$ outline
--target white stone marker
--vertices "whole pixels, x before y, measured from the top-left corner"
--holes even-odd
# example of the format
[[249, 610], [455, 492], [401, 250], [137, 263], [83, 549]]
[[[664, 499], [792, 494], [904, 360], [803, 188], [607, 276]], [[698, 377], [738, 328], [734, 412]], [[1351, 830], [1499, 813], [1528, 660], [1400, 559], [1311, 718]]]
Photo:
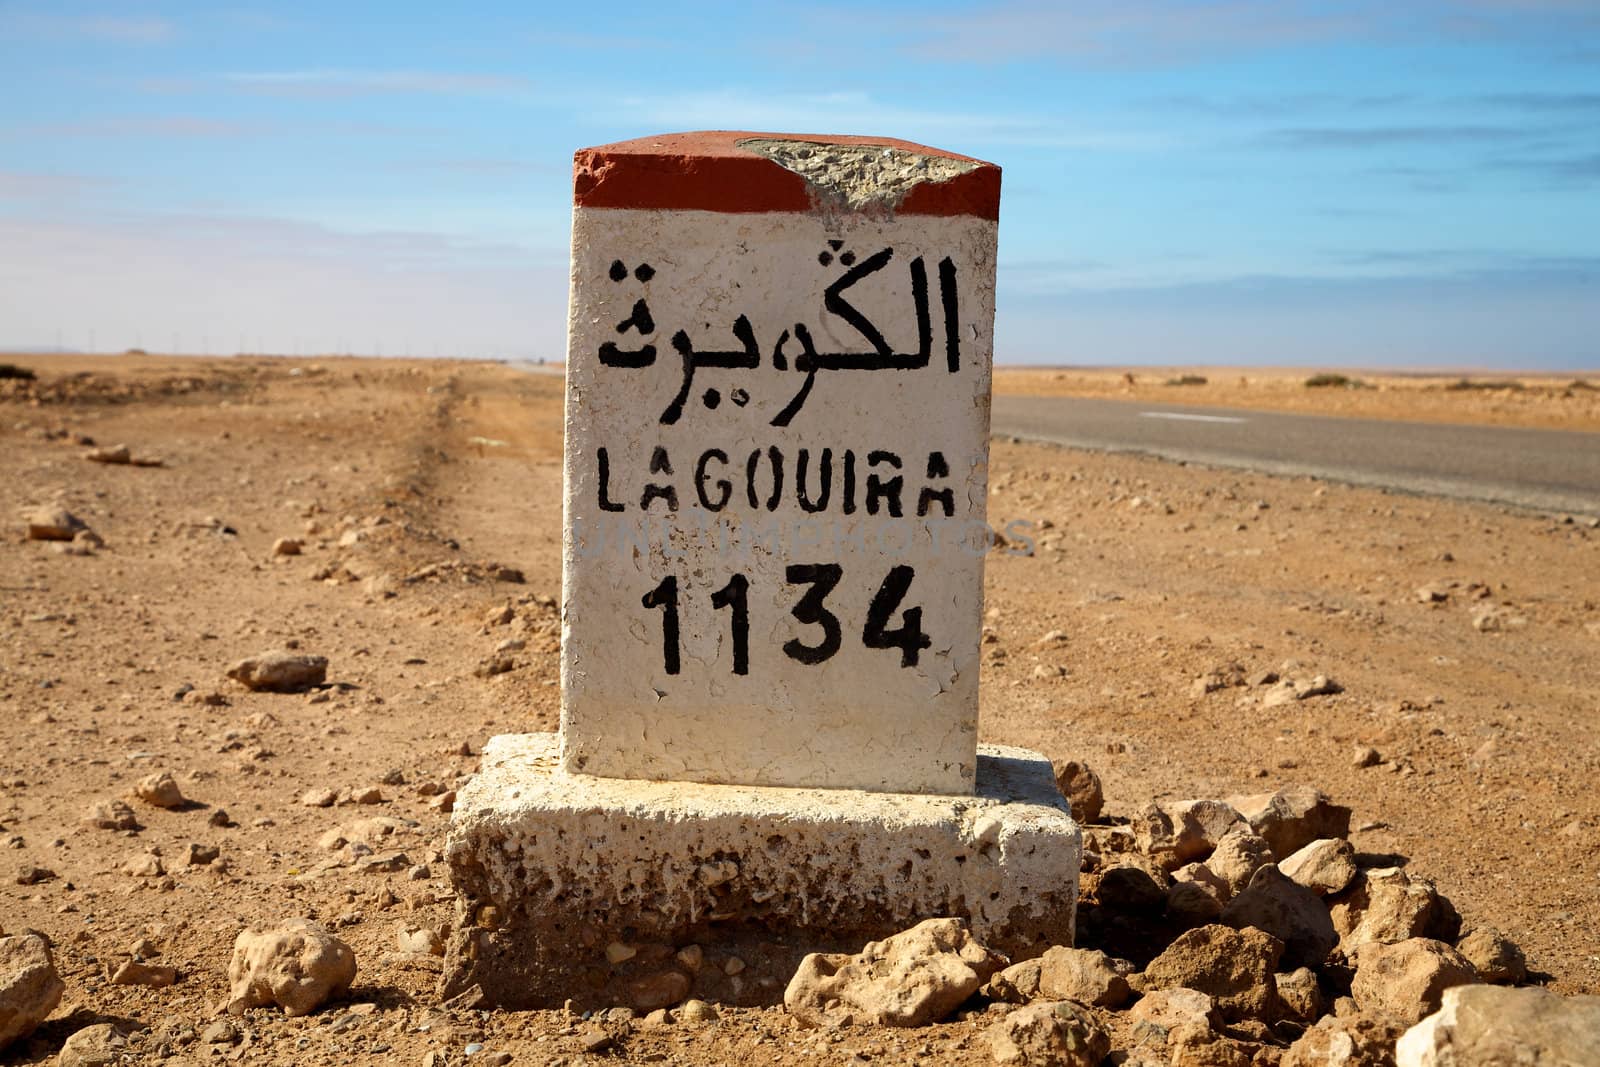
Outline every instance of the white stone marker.
[[855, 950], [931, 916], [962, 916], [988, 946], [1020, 959], [1073, 939], [1082, 838], [1045, 758], [1030, 751], [975, 744], [998, 172], [994, 166], [901, 142], [724, 133], [666, 135], [577, 153], [567, 413], [562, 732], [493, 737], [456, 801], [445, 851], [457, 905], [439, 994], [508, 1007], [667, 1007], [691, 996], [739, 1004], [775, 1004], [805, 952]]
[[624, 778], [962, 794], [974, 791], [992, 333], [999, 168], [905, 142], [699, 132], [642, 139], [579, 152], [576, 169], [567, 383], [562, 752], [567, 771]]

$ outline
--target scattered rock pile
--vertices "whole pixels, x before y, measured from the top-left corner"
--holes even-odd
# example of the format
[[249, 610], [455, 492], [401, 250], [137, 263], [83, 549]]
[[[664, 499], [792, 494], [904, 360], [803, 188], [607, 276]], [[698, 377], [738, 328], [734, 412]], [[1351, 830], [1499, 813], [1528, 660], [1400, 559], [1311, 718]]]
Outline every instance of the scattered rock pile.
[[[833, 1028], [857, 1023], [918, 1027], [965, 1010], [1000, 1014], [984, 1035], [996, 1064], [1098, 1065], [1116, 1046], [1119, 1063], [1136, 1066], [1277, 1064], [1281, 1067], [1382, 1067], [1394, 1064], [1398, 1040], [1404, 1067], [1508, 1062], [1502, 1048], [1567, 1050], [1576, 1026], [1597, 1026], [1600, 998], [1562, 999], [1539, 990], [1487, 990], [1481, 983], [1515, 983], [1526, 978], [1526, 962], [1517, 946], [1488, 926], [1463, 933], [1461, 917], [1432, 883], [1397, 866], [1372, 866], [1348, 842], [1351, 811], [1311, 787], [1293, 786], [1261, 795], [1153, 802], [1124, 824], [1089, 827], [1077, 947], [1052, 947], [1039, 957], [1004, 966], [955, 919], [930, 920], [851, 956], [807, 956], [784, 997], [789, 1011], [806, 1025]], [[1057, 764], [1059, 784], [1081, 813], [1099, 807], [1099, 781], [1086, 766]], [[1496, 1018], [1514, 1007], [1536, 1022], [1526, 1027]]]

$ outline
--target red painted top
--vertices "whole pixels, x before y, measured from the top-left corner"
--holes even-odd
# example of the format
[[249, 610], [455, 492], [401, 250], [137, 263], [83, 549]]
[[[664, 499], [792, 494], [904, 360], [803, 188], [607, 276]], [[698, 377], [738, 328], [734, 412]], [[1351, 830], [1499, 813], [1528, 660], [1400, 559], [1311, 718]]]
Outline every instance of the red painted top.
[[754, 138], [894, 148], [909, 152], [975, 163], [974, 169], [944, 182], [926, 182], [914, 187], [895, 209], [897, 214], [975, 217], [998, 220], [1001, 168], [981, 160], [897, 139], [855, 136], [782, 134], [729, 131], [701, 131], [654, 136], [578, 150], [574, 160], [574, 204], [581, 207], [711, 211], [727, 213], [806, 212], [813, 204], [804, 177], [765, 157], [737, 146], [740, 141]]

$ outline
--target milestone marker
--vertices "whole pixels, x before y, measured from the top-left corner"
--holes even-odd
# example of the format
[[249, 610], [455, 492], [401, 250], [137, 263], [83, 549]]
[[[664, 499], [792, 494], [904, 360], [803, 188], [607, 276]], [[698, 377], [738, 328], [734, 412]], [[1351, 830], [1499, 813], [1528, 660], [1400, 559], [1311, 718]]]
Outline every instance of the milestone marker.
[[510, 1007], [661, 1009], [691, 996], [737, 1004], [775, 1004], [806, 952], [853, 951], [932, 916], [962, 916], [982, 943], [1019, 960], [1072, 941], [1082, 840], [1047, 760], [1035, 752], [976, 743], [989, 400], [999, 170], [987, 163], [899, 141], [720, 132], [668, 135], [576, 153], [566, 426], [561, 732], [497, 736], [485, 743], [478, 773], [457, 795], [446, 852], [457, 904], [439, 995]]
[[999, 168], [973, 159], [899, 141], [713, 133], [646, 138], [577, 153], [567, 380], [562, 752], [566, 770], [610, 777], [957, 794], [974, 791], [990, 382]]

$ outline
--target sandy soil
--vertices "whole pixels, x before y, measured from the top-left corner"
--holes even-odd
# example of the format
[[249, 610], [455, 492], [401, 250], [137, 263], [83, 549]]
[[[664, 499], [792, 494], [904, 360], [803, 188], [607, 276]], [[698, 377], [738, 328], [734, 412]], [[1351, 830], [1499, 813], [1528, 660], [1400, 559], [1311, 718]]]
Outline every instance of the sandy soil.
[[[1311, 413], [1335, 416], [1595, 431], [1600, 429], [1600, 371], [1559, 374], [1470, 373], [1460, 374], [1399, 374], [1382, 372], [1257, 368], [1001, 368], [995, 374], [995, 391], [1000, 394], [1089, 397], [1155, 403]], [[1307, 386], [1319, 376], [1332, 381], [1319, 386]]]
[[[450, 921], [449, 889], [439, 855], [448, 817], [424, 793], [462, 781], [487, 735], [556, 726], [560, 517], [560, 380], [492, 365], [416, 362], [29, 358], [41, 382], [0, 384], [1, 507], [8, 522], [26, 505], [62, 501], [107, 541], [93, 556], [64, 555], [10, 527], [0, 553], [0, 841], [6, 843], [0, 925], [47, 932], [69, 990], [53, 1021], [0, 1061], [49, 1062], [68, 1033], [96, 1017], [141, 1020], [137, 1050], [185, 1059], [317, 1064], [369, 1057], [414, 1064], [435, 1049], [457, 1064], [469, 1042], [527, 1063], [582, 1062], [576, 1021], [558, 1013], [446, 1012], [433, 994], [436, 966], [394, 953], [396, 927]], [[1030, 445], [999, 444], [994, 452], [991, 522], [1031, 521], [1036, 554], [990, 556], [982, 736], [1089, 761], [1105, 778], [1109, 813], [1125, 816], [1154, 796], [1228, 795], [1308, 780], [1354, 808], [1360, 850], [1398, 856], [1440, 884], [1469, 922], [1493, 922], [1525, 946], [1533, 966], [1560, 993], [1600, 992], [1600, 754], [1594, 743], [1600, 639], [1600, 529], [1492, 507]], [[968, 1062], [983, 1058], [981, 1015], [917, 1031], [801, 1031], [779, 1010], [727, 1010], [718, 1026], [639, 1030], [626, 1040], [626, 1059], [683, 1063]], [[239, 929], [303, 913], [330, 924], [355, 947], [362, 969], [349, 1002], [300, 1021], [252, 1012], [242, 1046], [188, 1044], [225, 997], [228, 952]], [[289, 644], [330, 657], [331, 692], [308, 697], [249, 693], [223, 676], [234, 659]], [[1268, 710], [1250, 686], [1194, 695], [1197, 676], [1229, 664], [1335, 677], [1345, 691]], [[170, 812], [133, 801], [141, 831], [89, 830], [78, 821], [92, 801], [125, 796], [139, 777], [162, 768], [175, 774], [192, 807]], [[335, 827], [373, 834], [372, 816], [405, 820], [384, 843], [408, 857], [398, 872], [329, 868], [319, 838]], [[144, 937], [181, 976], [169, 990], [110, 985], [106, 975]], [[164, 460], [160, 468], [99, 465], [63, 430]], [[382, 804], [306, 808], [303, 792], [379, 785]], [[475, 673], [507, 635], [527, 641], [508, 674]], [[165, 876], [124, 873], [124, 863], [159, 851]], [[187, 866], [190, 842], [219, 847], [220, 864]], [[1356, 744], [1375, 745], [1384, 762], [1362, 770], [1351, 764]], [[273, 557], [275, 538], [304, 537], [304, 556]], [[55, 877], [21, 886], [12, 875], [30, 865]], [[510, 603], [517, 621], [496, 627], [485, 617]], [[1423, 603], [1415, 590], [1432, 583], [1446, 598]]]

